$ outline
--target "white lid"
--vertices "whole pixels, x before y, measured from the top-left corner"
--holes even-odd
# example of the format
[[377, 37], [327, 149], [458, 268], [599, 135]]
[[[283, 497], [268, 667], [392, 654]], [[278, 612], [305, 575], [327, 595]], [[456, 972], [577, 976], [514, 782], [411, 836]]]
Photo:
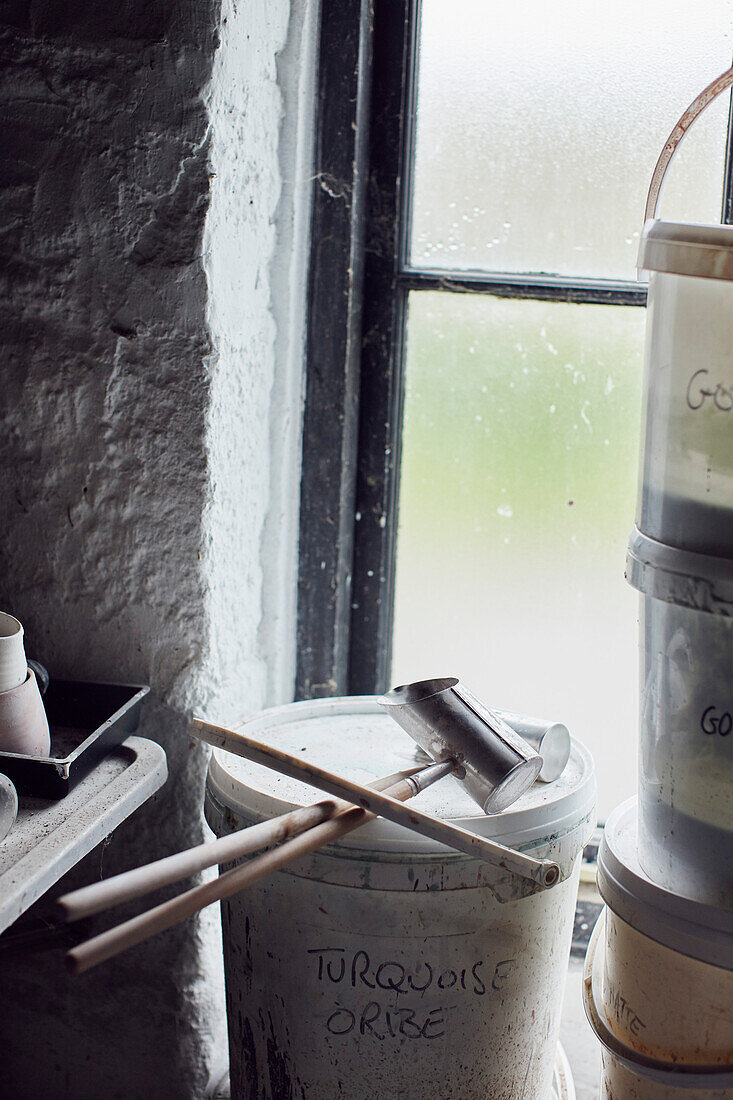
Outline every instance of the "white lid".
[[674, 893], [654, 883], [640, 866], [637, 855], [637, 818], [636, 799], [630, 799], [616, 808], [607, 821], [598, 857], [598, 889], [609, 908], [628, 924], [651, 939], [680, 953], [710, 964], [727, 969], [733, 969], [733, 910], [707, 905]]
[[627, 549], [626, 578], [633, 587], [651, 597], [692, 609], [729, 617], [733, 616], [733, 559], [681, 550], [651, 538], [634, 526]]
[[640, 271], [645, 270], [724, 280], [733, 280], [733, 226], [675, 223], [653, 219], [646, 222], [641, 237], [637, 265]]
[[[324, 699], [294, 703], [260, 712], [238, 727], [246, 734], [364, 785], [386, 775], [414, 767], [427, 758], [395, 721], [378, 706], [376, 695]], [[584, 746], [574, 740], [570, 759], [560, 778], [551, 783], [535, 783], [508, 811], [486, 817], [456, 779], [447, 776], [413, 799], [419, 810], [512, 846], [566, 834], [587, 818], [595, 804], [595, 784], [592, 758]], [[248, 818], [268, 818], [327, 797], [314, 788], [220, 749], [213, 751], [208, 780], [210, 790], [224, 805]], [[338, 842], [363, 849], [423, 852], [443, 851], [443, 846], [384, 819], [378, 819]]]

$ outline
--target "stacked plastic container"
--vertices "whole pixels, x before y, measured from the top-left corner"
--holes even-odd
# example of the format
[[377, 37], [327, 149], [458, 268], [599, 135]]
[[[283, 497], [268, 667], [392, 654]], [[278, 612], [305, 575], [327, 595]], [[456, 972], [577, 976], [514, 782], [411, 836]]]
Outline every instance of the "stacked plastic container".
[[640, 647], [641, 675], [639, 798], [617, 808], [608, 820], [599, 854], [598, 884], [607, 908], [589, 946], [584, 996], [590, 1021], [603, 1045], [602, 1096], [606, 1100], [733, 1100], [733, 227], [684, 225], [650, 220], [642, 236], [639, 266], [650, 273], [640, 485], [636, 522], [627, 551], [627, 579], [640, 593]]
[[607, 908], [592, 938], [586, 962], [585, 999], [589, 1019], [603, 1045], [601, 1097], [605, 1100], [733, 1100], [733, 227], [668, 223], [652, 219], [644, 226], [638, 267], [650, 273], [640, 483], [636, 521], [627, 550], [627, 579], [640, 593], [640, 655], [641, 669], [639, 797], [617, 808], [607, 822], [599, 855], [598, 884]]
[[709, 904], [733, 907], [733, 227], [682, 225], [653, 221], [644, 229], [639, 263], [650, 275], [641, 479], [637, 520], [627, 556], [627, 580], [641, 592], [640, 641], [642, 698], [641, 707], [638, 848], [641, 865], [654, 881], [668, 889]]

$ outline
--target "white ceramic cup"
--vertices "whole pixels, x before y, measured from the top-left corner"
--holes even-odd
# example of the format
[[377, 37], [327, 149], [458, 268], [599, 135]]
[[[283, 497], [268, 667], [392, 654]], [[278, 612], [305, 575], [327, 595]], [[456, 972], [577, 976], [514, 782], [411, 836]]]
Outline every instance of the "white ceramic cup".
[[0, 694], [0, 751], [33, 756], [48, 756], [50, 751], [50, 732], [47, 718], [34, 673], [31, 669], [27, 669], [25, 678], [22, 684]]
[[22, 624], [13, 616], [4, 612], [0, 612], [0, 693], [11, 690], [25, 682], [27, 675], [27, 662], [24, 650]]

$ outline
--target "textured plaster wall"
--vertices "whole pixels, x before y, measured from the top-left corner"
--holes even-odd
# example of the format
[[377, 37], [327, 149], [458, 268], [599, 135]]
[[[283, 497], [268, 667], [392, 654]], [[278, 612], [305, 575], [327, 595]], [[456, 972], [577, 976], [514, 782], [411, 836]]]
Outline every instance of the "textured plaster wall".
[[281, 189], [276, 220], [276, 245], [270, 270], [272, 312], [275, 322], [275, 364], [270, 406], [269, 445], [270, 462], [269, 507], [263, 531], [262, 558], [264, 568], [263, 611], [259, 634], [260, 648], [267, 653], [267, 704], [290, 702], [295, 679], [294, 625], [296, 620], [298, 527], [299, 518], [301, 434], [305, 378], [303, 370], [313, 162], [313, 139], [319, 20], [319, 0], [292, 1], [287, 38], [277, 57], [277, 80], [283, 96], [279, 151]]
[[[308, 151], [308, 80], [302, 75], [313, 39], [314, 3], [283, 0], [117, 0], [113, 5], [92, 0], [17, 0], [0, 14], [3, 149], [0, 159], [0, 340], [3, 368], [0, 456], [0, 605], [24, 621], [28, 650], [57, 676], [150, 683], [152, 690], [141, 732], [162, 742], [168, 753], [170, 780], [163, 790], [69, 876], [64, 887], [131, 866], [199, 841], [205, 752], [186, 736], [191, 709], [230, 720], [286, 694], [292, 659], [302, 296], [308, 167], [282, 167]], [[208, 913], [73, 981], [64, 972], [62, 951], [46, 937], [23, 949], [17, 936], [3, 942], [2, 1091], [10, 1097], [201, 1097], [223, 1046], [223, 996], [215, 914]], [[279, 612], [263, 626], [268, 604]], [[111, 923], [99, 917], [85, 931]]]
[[222, 48], [217, 54], [208, 100], [211, 117], [211, 199], [204, 240], [204, 254], [209, 282], [208, 319], [214, 343], [207, 440], [214, 489], [205, 518], [205, 569], [212, 645], [203, 697], [205, 712], [224, 721], [234, 721], [292, 691], [293, 665], [291, 634], [294, 614], [302, 360], [305, 270], [304, 239], [308, 213], [310, 113], [304, 74], [312, 67], [313, 5], [299, 4], [291, 14], [289, 0], [252, 0], [243, 18], [234, 0], [225, 0], [222, 10]]

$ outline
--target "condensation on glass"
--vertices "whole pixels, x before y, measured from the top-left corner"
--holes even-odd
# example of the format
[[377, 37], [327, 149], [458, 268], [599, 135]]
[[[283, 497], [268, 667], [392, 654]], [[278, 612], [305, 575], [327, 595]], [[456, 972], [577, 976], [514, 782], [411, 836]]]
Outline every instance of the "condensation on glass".
[[[409, 297], [404, 428], [400, 489], [392, 683], [456, 675], [488, 705], [562, 721], [590, 746], [597, 763], [600, 818], [635, 789], [638, 692], [637, 599], [624, 578], [626, 542], [634, 520], [645, 316], [642, 308], [514, 300], [414, 290]], [[527, 0], [503, 6], [480, 0], [422, 0], [418, 45], [418, 85], [408, 264], [421, 268], [633, 281], [646, 194], [654, 164], [674, 123], [702, 88], [731, 64], [733, 0], [702, 0], [693, 10], [680, 0], [615, 0], [599, 7], [584, 0]], [[660, 216], [683, 221], [720, 221], [728, 104], [712, 104], [683, 144], [663, 190]]]
[[637, 597], [624, 580], [625, 544], [634, 518], [645, 311], [641, 309], [511, 300], [419, 291], [410, 296], [397, 559], [393, 683], [455, 674], [489, 706], [560, 720], [591, 747], [598, 766], [601, 813], [606, 813], [624, 796], [634, 794], [637, 717]]
[[[673, 125], [698, 92], [731, 64], [733, 16], [732, 0], [702, 0], [692, 8], [687, 0], [617, 0], [601, 5], [582, 0], [524, 0], [519, 4], [495, 4], [480, 0], [421, 0], [413, 217], [409, 260], [414, 267], [540, 273], [632, 280], [647, 187], [656, 159]], [[673, 220], [714, 222], [720, 219], [727, 111], [726, 96], [708, 109], [685, 140], [664, 189], [659, 216]]]

